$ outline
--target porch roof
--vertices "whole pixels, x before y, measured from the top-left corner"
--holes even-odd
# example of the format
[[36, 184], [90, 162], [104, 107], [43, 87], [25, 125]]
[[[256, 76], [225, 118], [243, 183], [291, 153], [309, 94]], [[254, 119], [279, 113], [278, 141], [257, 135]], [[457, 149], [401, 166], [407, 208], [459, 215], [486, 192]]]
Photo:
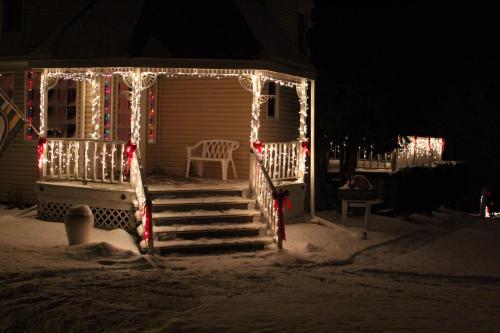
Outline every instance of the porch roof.
[[265, 69], [310, 78], [314, 78], [314, 70], [306, 56], [301, 53], [275, 23], [273, 19], [257, 1], [232, 0], [205, 1], [194, 4], [190, 1], [124, 0], [118, 2], [111, 0], [96, 0], [55, 33], [30, 55], [30, 67], [100, 67], [119, 66], [142, 67], [225, 68], [246, 69]]

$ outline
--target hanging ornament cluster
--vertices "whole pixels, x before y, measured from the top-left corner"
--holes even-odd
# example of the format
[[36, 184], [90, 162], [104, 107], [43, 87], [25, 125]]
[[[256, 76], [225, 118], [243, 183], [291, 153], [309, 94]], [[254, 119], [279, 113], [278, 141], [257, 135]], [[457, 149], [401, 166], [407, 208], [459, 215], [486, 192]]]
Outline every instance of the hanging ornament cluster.
[[26, 129], [26, 139], [28, 140], [32, 140], [33, 138], [34, 133], [33, 126], [33, 117], [34, 101], [33, 78], [34, 74], [31, 70], [27, 75], [27, 90], [26, 113], [26, 122], [27, 120]]
[[154, 86], [148, 88], [148, 97], [147, 120], [147, 137], [148, 143], [155, 143], [156, 139], [156, 99]]
[[111, 75], [105, 75], [104, 78], [104, 103], [103, 126], [104, 124], [103, 136], [104, 140], [110, 140], [111, 138], [111, 83], [112, 85]]

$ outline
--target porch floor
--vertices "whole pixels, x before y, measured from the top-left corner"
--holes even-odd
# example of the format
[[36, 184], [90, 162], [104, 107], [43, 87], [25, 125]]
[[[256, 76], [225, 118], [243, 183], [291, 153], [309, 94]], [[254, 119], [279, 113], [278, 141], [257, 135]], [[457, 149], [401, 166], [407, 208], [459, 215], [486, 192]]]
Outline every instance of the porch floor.
[[246, 179], [229, 179], [226, 184], [221, 179], [192, 177], [186, 178], [182, 176], [178, 176], [165, 174], [156, 174], [154, 175], [150, 175], [146, 177], [146, 183], [151, 191], [154, 191], [159, 189], [163, 190], [196, 189], [225, 189], [230, 190], [234, 189], [237, 190], [248, 189], [249, 185], [249, 181]]
[[128, 182], [123, 183], [119, 183], [99, 182], [90, 181], [85, 184], [81, 181], [66, 179], [46, 178], [48, 179], [40, 180], [36, 181], [36, 184], [43, 185], [48, 185], [65, 187], [72, 188], [80, 188], [102, 190], [125, 191], [129, 192], [133, 192], [133, 190]]

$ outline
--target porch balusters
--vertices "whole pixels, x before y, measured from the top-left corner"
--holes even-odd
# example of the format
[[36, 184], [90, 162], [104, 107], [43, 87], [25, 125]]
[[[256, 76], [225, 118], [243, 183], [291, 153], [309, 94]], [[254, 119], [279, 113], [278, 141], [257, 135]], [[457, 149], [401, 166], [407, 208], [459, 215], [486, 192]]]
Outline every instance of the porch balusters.
[[74, 148], [75, 146], [74, 153], [75, 151], [74, 169], [74, 177], [75, 179], [79, 179], [79, 156], [80, 146], [80, 142], [76, 141], [78, 142], [74, 142]]
[[274, 180], [278, 180], [297, 179], [299, 176], [299, 157], [301, 152], [299, 150], [301, 146], [299, 142], [293, 141], [294, 142], [274, 143], [265, 143], [262, 152], [262, 160], [264, 167], [268, 170], [270, 177]]
[[116, 148], [116, 144], [112, 143], [111, 148], [111, 167], [110, 178], [111, 182], [114, 182], [114, 178], [115, 164], [115, 158]]
[[[124, 165], [125, 143], [123, 142], [96, 140], [74, 139], [50, 139], [49, 137], [47, 144], [48, 155], [44, 167], [50, 164], [49, 169], [49, 175], [45, 178], [56, 178], [61, 179], [115, 183], [124, 183]], [[116, 161], [120, 161], [119, 169], [120, 175], [118, 179], [115, 176], [116, 169]], [[82, 164], [84, 170], [81, 173], [80, 166]], [[80, 158], [83, 157], [83, 162]]]

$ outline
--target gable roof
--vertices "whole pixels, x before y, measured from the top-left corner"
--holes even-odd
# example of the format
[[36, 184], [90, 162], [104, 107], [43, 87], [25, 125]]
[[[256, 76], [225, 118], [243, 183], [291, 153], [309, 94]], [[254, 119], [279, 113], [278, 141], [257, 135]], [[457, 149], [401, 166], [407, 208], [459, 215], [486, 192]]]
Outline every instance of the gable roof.
[[162, 65], [174, 64], [178, 66], [184, 63], [194, 66], [230, 66], [259, 68], [306, 74], [308, 78], [315, 71], [306, 56], [301, 53], [276, 24], [273, 19], [257, 1], [234, 0], [201, 1], [127, 0], [94, 0], [75, 17], [55, 33], [31, 54], [31, 58], [41, 63], [45, 61], [54, 62], [63, 60], [67, 62], [76, 61], [80, 66], [104, 64], [112, 59], [119, 59], [122, 66], [144, 63]]

